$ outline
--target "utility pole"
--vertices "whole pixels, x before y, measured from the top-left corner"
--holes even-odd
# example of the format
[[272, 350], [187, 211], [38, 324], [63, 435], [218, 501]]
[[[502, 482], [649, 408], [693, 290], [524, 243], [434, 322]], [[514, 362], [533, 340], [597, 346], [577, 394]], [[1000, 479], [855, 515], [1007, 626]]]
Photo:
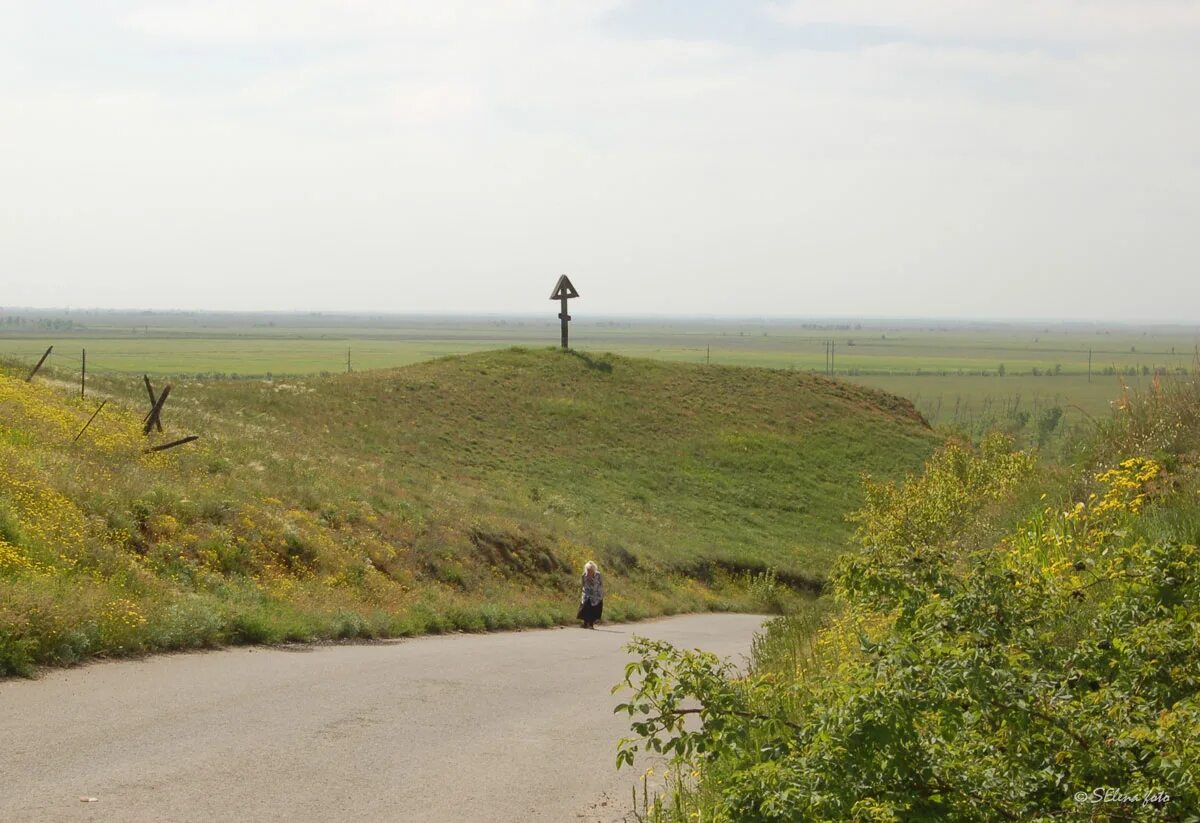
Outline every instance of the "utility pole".
[[346, 370], [348, 374], [352, 372], [351, 359], [351, 348], [349, 344], [347, 347]]
[[706, 346], [706, 365], [711, 365], [711, 346]]
[[81, 376], [81, 398], [85, 397], [86, 379], [86, 349], [82, 349]]
[[1092, 365], [1093, 353], [1092, 349], [1089, 349], [1088, 362], [1088, 382], [1091, 383], [1092, 381]]

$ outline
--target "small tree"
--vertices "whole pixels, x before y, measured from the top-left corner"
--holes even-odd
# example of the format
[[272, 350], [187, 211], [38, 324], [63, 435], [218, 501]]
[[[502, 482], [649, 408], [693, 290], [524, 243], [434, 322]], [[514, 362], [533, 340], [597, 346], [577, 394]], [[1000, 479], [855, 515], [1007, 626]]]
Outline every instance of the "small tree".
[[1053, 406], [1040, 412], [1037, 419], [1038, 439], [1039, 446], [1043, 446], [1048, 441], [1050, 436], [1060, 423], [1063, 413], [1062, 407], [1057, 406]]

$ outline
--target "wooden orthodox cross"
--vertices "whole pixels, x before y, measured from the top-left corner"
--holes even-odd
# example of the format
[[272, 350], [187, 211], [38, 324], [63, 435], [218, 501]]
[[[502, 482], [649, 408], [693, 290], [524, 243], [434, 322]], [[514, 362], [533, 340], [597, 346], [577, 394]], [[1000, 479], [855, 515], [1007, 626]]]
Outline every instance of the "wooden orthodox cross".
[[567, 276], [563, 274], [558, 280], [550, 297], [551, 300], [559, 300], [561, 307], [559, 317], [561, 321], [561, 345], [563, 349], [568, 349], [568, 323], [571, 319], [568, 310], [568, 300], [579, 296], [579, 294]]

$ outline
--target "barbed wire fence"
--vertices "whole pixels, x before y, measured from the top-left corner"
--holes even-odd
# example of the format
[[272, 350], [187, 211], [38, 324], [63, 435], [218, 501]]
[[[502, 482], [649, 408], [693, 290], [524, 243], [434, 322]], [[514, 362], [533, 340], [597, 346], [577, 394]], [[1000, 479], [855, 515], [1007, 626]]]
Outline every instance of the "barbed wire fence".
[[[0, 351], [0, 360], [19, 367], [25, 365], [24, 361], [37, 358], [25, 379], [29, 383], [40, 374], [62, 382], [65, 376], [74, 376], [78, 381], [81, 402], [86, 396], [86, 377], [88, 370], [127, 378], [132, 376], [131, 371], [113, 368], [97, 367], [94, 362], [88, 367], [86, 349], [81, 347], [76, 368], [74, 358], [61, 365], [51, 362], [56, 350], [53, 343], [43, 351], [33, 350], [26, 351], [14, 350]], [[143, 378], [150, 402], [150, 410], [143, 419], [143, 435], [149, 437], [154, 430], [161, 434], [164, 430], [161, 419], [164, 406], [173, 388], [169, 382], [156, 394], [148, 375], [144, 374]], [[197, 441], [201, 435], [189, 434], [169, 442], [151, 445], [143, 449], [143, 453], [160, 452]], [[105, 397], [72, 440], [72, 444], [77, 443], [88, 430], [110, 400]], [[60, 350], [60, 362], [65, 361]]]

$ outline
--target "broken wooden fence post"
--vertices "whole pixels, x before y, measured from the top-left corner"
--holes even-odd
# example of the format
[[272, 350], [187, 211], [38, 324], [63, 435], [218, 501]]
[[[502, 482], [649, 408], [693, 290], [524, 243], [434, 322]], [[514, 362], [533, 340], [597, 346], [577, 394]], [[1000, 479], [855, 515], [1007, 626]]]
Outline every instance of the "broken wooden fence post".
[[195, 441], [200, 437], [197, 435], [190, 435], [178, 440], [144, 449], [142, 453], [149, 453], [163, 451], [181, 445]]
[[51, 353], [54, 345], [50, 345], [46, 350], [26, 378], [26, 382], [30, 382], [35, 374], [37, 373]]
[[95, 411], [81, 430], [75, 437], [71, 443], [76, 443], [88, 428], [106, 404], [108, 400], [104, 400]]
[[[144, 375], [144, 381], [146, 389], [148, 393], [152, 411], [157, 404], [157, 399], [148, 376], [149, 375]], [[157, 429], [160, 433], [163, 431], [161, 423], [156, 417], [155, 422]]]
[[167, 384], [160, 395], [159, 395], [155, 404], [146, 418], [143, 434], [149, 436], [151, 429], [158, 425], [161, 431], [160, 415], [162, 408], [171, 390], [171, 385]]
[[563, 274], [558, 280], [550, 297], [551, 300], [559, 300], [561, 305], [559, 317], [561, 321], [561, 345], [562, 349], [568, 349], [568, 324], [571, 318], [568, 312], [568, 299], [578, 298], [579, 294], [567, 276]]

